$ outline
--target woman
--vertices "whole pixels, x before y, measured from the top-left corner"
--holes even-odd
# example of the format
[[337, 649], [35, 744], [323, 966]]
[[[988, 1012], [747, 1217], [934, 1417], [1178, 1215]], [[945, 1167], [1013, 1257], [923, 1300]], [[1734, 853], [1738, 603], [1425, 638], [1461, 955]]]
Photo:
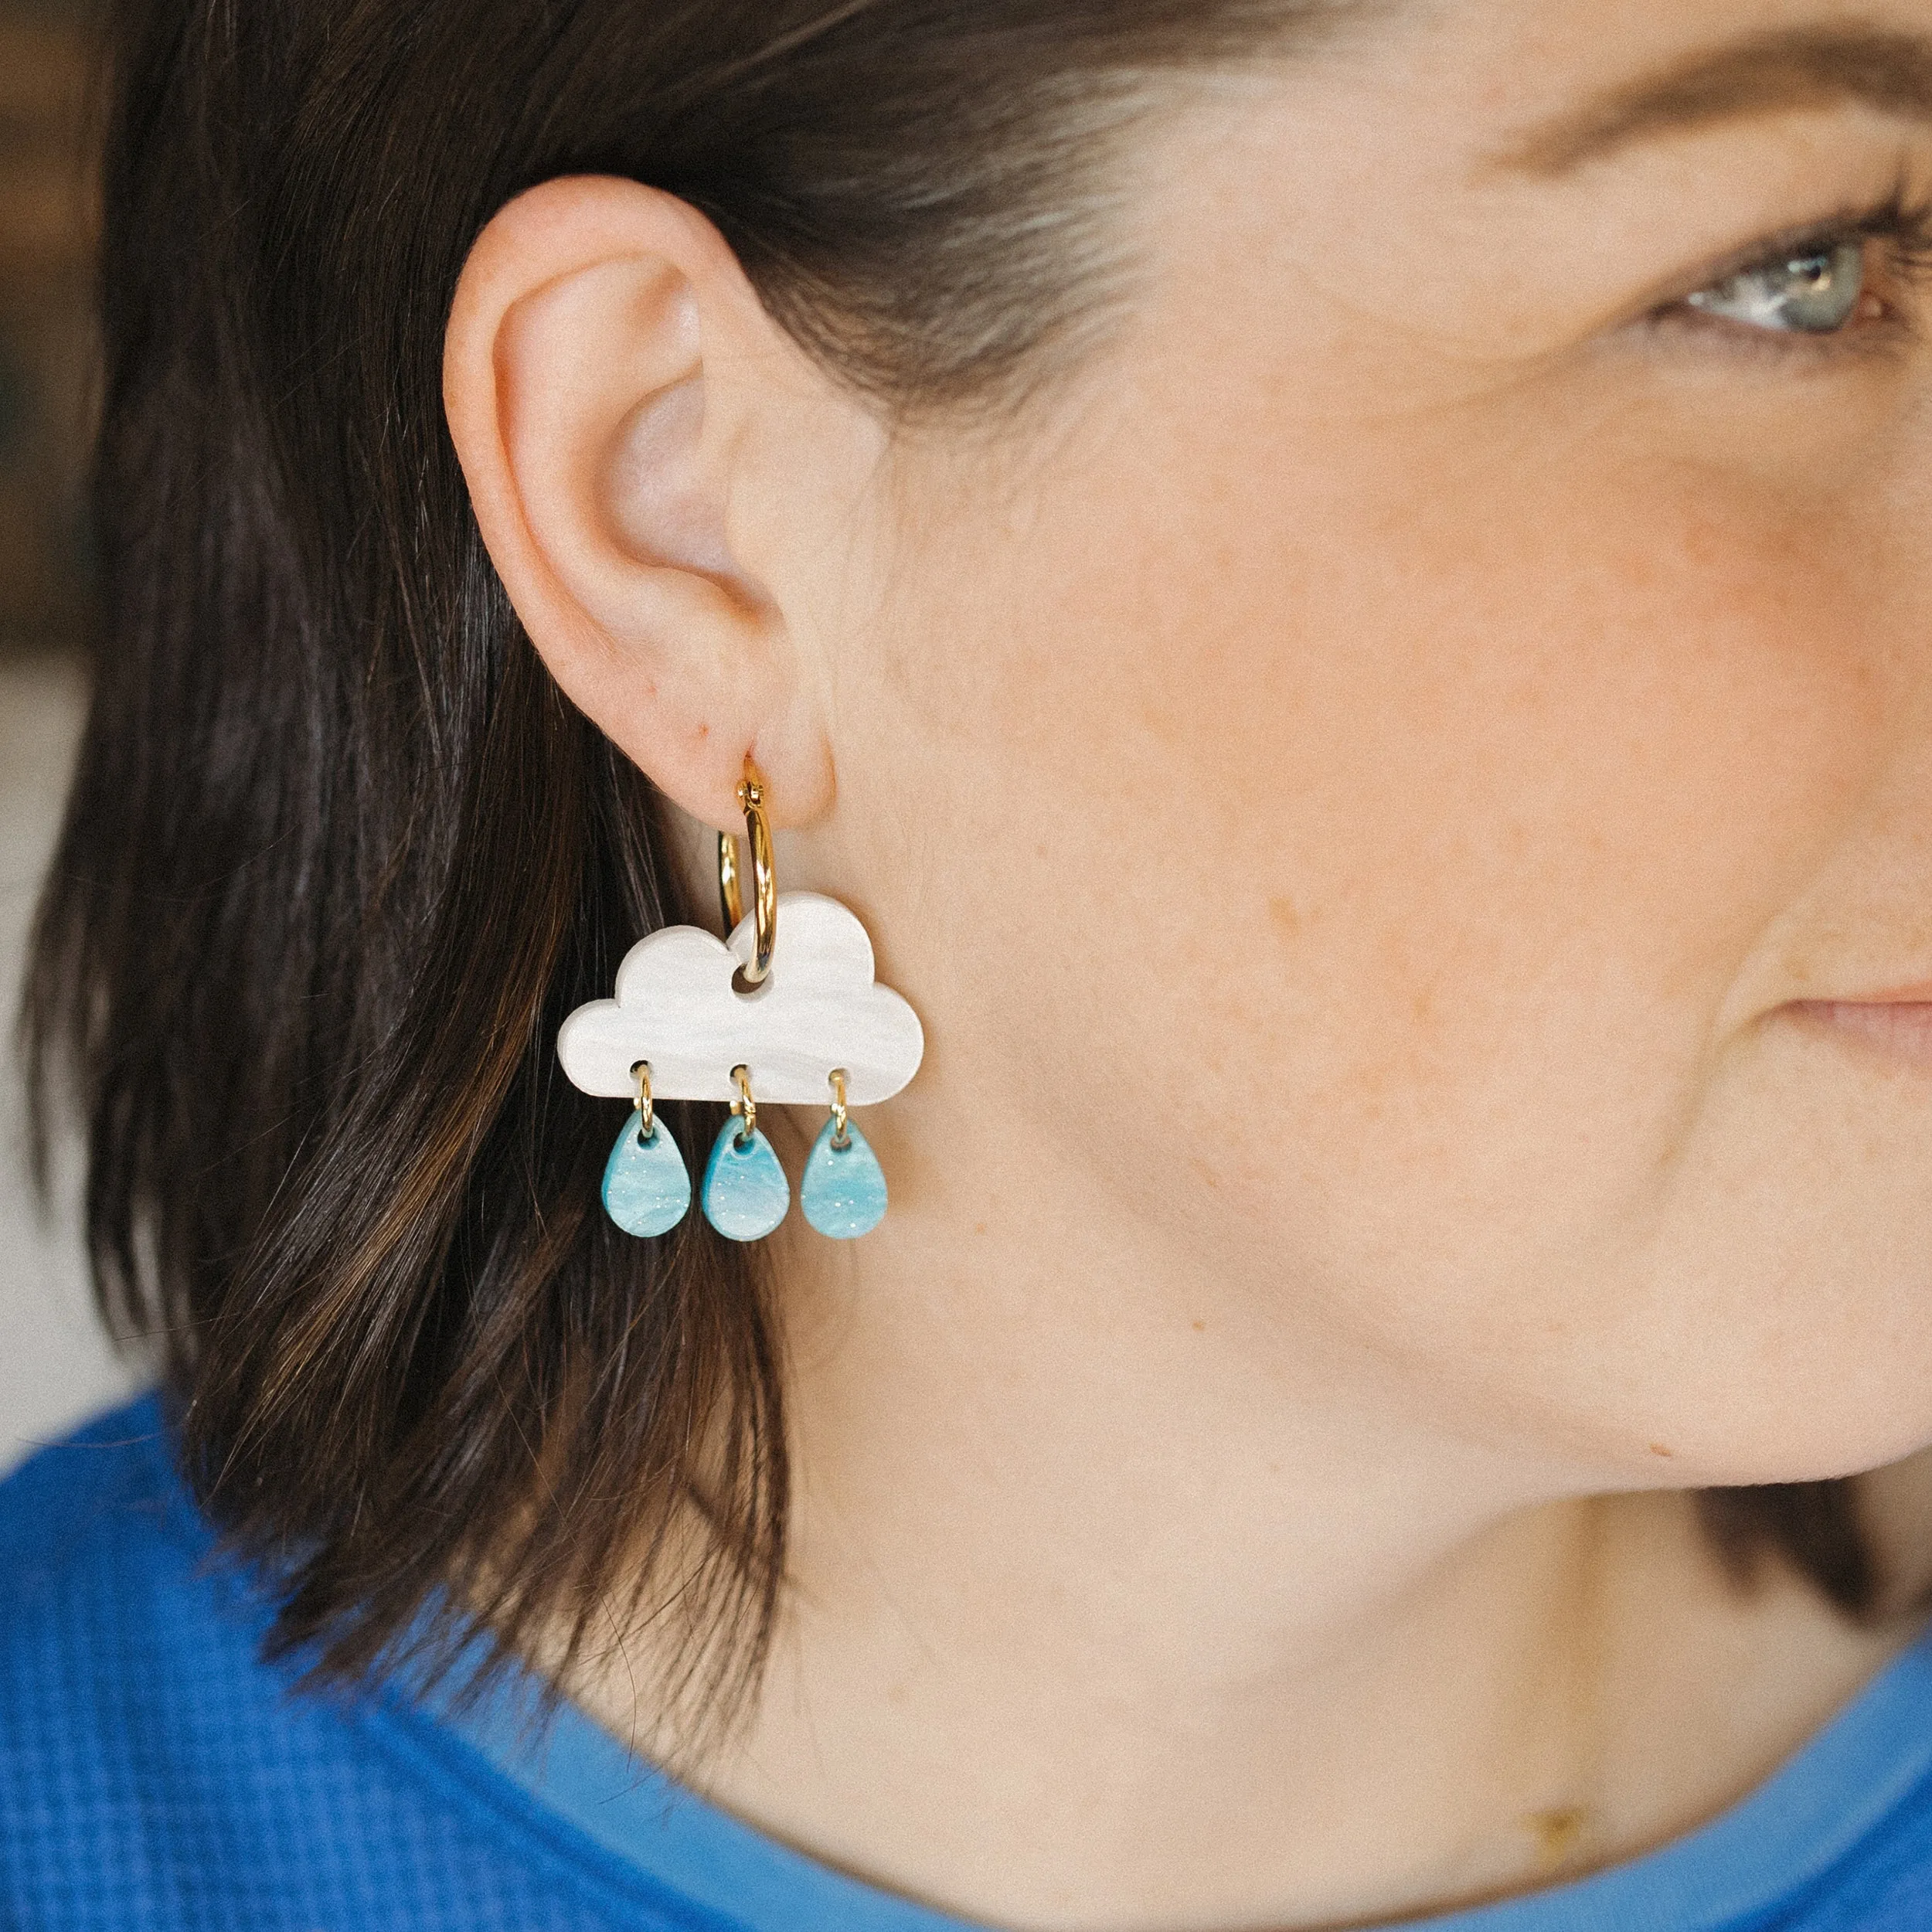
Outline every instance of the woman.
[[[98, 696], [30, 990], [43, 1110], [79, 1094], [111, 1313], [152, 1338], [160, 1396], [43, 1454], [8, 1485], [9, 1911], [26, 1926], [1906, 1927], [1932, 1911], [1932, 1658], [1915, 1647], [1932, 1434], [1932, 46], [1913, 0], [127, 0], [107, 164]], [[900, 1045], [738, 1048], [730, 1029], [866, 936]], [[715, 1178], [727, 1148], [808, 1198], [755, 1240]], [[876, 1152], [879, 1203], [828, 1211], [825, 1138]], [[765, 896], [726, 951], [714, 926], [716, 833]]]

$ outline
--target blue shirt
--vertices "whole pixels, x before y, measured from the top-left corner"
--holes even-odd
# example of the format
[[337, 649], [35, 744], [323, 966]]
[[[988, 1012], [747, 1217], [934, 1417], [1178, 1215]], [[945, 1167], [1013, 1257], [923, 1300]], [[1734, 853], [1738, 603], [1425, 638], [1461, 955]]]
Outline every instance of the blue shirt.
[[[270, 1609], [243, 1575], [211, 1560], [213, 1538], [175, 1476], [152, 1398], [133, 1403], [34, 1457], [0, 1485], [0, 1925], [22, 1932], [962, 1932], [962, 1923], [855, 1882], [764, 1838], [651, 1771], [569, 1706], [541, 1746], [520, 1723], [529, 1686], [514, 1682], [461, 1719], [385, 1688], [353, 1700], [291, 1695], [292, 1670], [257, 1659]], [[1426, 1922], [1431, 1932], [1918, 1932], [1932, 1927], [1932, 1642], [1902, 1655], [1762, 1788], [1709, 1826], [1649, 1856], [1543, 1893]]]

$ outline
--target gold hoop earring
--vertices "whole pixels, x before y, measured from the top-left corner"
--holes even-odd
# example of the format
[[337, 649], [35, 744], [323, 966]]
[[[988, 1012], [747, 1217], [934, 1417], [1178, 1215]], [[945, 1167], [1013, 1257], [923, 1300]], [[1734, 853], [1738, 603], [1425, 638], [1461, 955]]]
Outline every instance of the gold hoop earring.
[[[733, 974], [733, 989], [743, 994], [756, 991], [768, 977], [775, 948], [777, 898], [774, 853], [762, 778], [748, 757], [744, 776], [737, 789], [737, 801], [745, 818], [753, 889], [754, 940], [753, 960]], [[721, 905], [727, 926], [726, 937], [736, 929], [744, 917], [736, 842], [733, 834], [720, 832], [718, 838], [718, 859]]]

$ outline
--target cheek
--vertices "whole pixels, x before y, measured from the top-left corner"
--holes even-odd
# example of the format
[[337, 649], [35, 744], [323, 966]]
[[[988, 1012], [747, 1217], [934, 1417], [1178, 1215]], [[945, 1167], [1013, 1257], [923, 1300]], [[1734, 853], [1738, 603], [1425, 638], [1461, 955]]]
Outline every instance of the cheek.
[[968, 893], [974, 934], [1029, 966], [998, 1027], [1013, 1050], [1002, 1079], [1066, 1135], [1096, 1091], [1121, 1098], [1096, 1162], [1097, 1182], [1254, 1299], [1260, 1321], [1315, 1322], [1413, 1367], [1437, 1400], [1570, 1430], [1594, 1410], [1608, 1438], [1674, 1432], [1700, 1401], [1736, 1401], [1726, 1363], [1804, 1313], [1805, 1235], [1762, 1221], [1788, 1294], [1741, 1301], [1714, 1257], [1726, 1252], [1767, 1280], [1735, 1212], [1743, 1175], [1723, 1150], [1755, 1142], [1769, 1099], [1732, 1066], [1756, 1036], [1736, 997], [1768, 929], [1829, 859], [1883, 764], [1886, 685], [1875, 560], [1828, 505], [1782, 502], [1708, 474], [1621, 464], [1614, 443], [1537, 462], [1461, 438], [1358, 446], [1311, 478], [1279, 460], [1289, 440], [1257, 421], [1247, 437], [1104, 465], [1107, 486], [1040, 514], [998, 615], [928, 691], [974, 778], [952, 801], [955, 828], [1003, 857]]
[[1134, 517], [1130, 493], [1110, 506], [1119, 553], [1056, 600], [1053, 651], [1012, 680], [1055, 720], [1057, 774], [1078, 785], [1127, 877], [1138, 984], [1188, 989], [1168, 1028], [1195, 1026], [1194, 1061], [1237, 1057], [1329, 1114], [1351, 1105], [1385, 1123], [1403, 1107], [1456, 1135], [1477, 1101], [1522, 1114], [1552, 1080], [1595, 1112], [1625, 1066], [1655, 1111], [1675, 1115], [1695, 1100], [1730, 989], [1766, 930], [1838, 843], [1883, 758], [1883, 697], [1866, 564], [1818, 518], [1723, 502], [1709, 478], [1494, 463], [1472, 479], [1468, 457], [1365, 447], [1318, 493], [1282, 478], [1269, 441], [1214, 451], [1211, 488], [1168, 487], [1157, 518]]

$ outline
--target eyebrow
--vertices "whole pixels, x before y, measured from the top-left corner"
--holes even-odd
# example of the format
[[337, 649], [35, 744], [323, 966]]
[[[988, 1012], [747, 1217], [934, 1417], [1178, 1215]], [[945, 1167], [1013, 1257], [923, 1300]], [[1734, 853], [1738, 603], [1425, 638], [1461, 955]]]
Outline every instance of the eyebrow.
[[1720, 49], [1698, 53], [1612, 90], [1528, 131], [1496, 158], [1504, 169], [1544, 176], [1558, 175], [1648, 135], [1689, 130], [1744, 116], [1855, 103], [1903, 119], [1932, 121], [1932, 38], [1910, 32], [1865, 28], [1775, 30]]

